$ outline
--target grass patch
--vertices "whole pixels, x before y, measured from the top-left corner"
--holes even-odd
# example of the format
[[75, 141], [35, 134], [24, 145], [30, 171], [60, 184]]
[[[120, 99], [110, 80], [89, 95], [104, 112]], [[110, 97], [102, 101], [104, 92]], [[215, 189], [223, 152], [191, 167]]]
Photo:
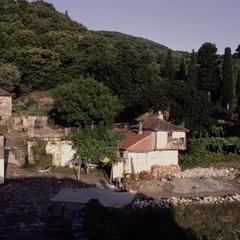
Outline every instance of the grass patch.
[[[128, 208], [124, 208], [123, 210], [113, 209], [108, 209], [101, 206], [95, 202], [94, 204], [90, 203], [87, 208], [84, 226], [88, 239], [117, 239], [160, 240], [198, 240], [226, 240], [239, 239], [236, 232], [240, 229], [240, 210], [239, 212], [240, 203], [229, 203], [218, 205], [192, 205], [177, 207], [170, 209], [148, 208], [135, 210]], [[113, 235], [118, 236], [117, 238], [113, 238]]]
[[180, 165], [183, 170], [190, 168], [201, 167], [208, 167], [217, 166], [215, 167], [222, 166], [229, 167], [240, 168], [240, 154], [236, 154], [230, 153], [231, 154], [217, 153], [208, 153], [206, 154], [192, 154], [180, 155], [179, 161]]
[[236, 235], [236, 231], [240, 229], [240, 213], [239, 209], [240, 207], [240, 203], [227, 203], [219, 205], [191, 205], [183, 207], [179, 207], [175, 209], [175, 217], [176, 221], [182, 228], [186, 229], [191, 228], [192, 232], [196, 239], [218, 239], [227, 240], [238, 239]]

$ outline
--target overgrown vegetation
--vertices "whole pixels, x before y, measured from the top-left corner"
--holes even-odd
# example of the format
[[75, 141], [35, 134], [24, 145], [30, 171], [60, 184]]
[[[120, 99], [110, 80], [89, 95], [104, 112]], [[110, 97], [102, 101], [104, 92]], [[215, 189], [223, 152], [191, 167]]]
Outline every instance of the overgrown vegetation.
[[69, 83], [58, 87], [54, 92], [55, 98], [55, 103], [53, 108], [52, 113], [55, 119], [62, 124], [70, 126], [101, 125], [109, 126], [113, 123], [115, 118], [119, 113], [121, 109], [121, 106], [118, 98], [112, 95], [107, 87], [91, 78], [82, 78], [77, 81], [73, 83]]
[[117, 155], [117, 145], [124, 135], [120, 134], [116, 134], [111, 132], [104, 127], [100, 127], [93, 130], [91, 129], [85, 129], [80, 133], [76, 132], [70, 135], [70, 139], [72, 140], [78, 156], [82, 159], [91, 159], [92, 163], [101, 163], [110, 164], [116, 161], [118, 156]]
[[45, 141], [38, 141], [34, 143], [32, 147], [33, 159], [35, 165], [40, 168], [45, 168], [51, 166], [52, 166], [52, 157], [51, 155], [46, 153], [46, 146], [47, 142]]
[[188, 150], [186, 154], [181, 155], [180, 159], [180, 163], [183, 168], [189, 168], [201, 166], [206, 167], [214, 165], [224, 165], [231, 166], [240, 167], [240, 137], [231, 137], [225, 138], [215, 137], [210, 137], [208, 138], [203, 138], [193, 139], [189, 140], [188, 146]]

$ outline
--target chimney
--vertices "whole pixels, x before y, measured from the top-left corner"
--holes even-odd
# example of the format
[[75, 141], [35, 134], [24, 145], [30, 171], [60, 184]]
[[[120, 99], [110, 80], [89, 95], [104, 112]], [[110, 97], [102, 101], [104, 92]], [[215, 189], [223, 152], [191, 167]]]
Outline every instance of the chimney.
[[163, 116], [162, 112], [160, 111], [158, 111], [157, 119], [162, 120], [164, 119]]
[[142, 134], [143, 132], [143, 122], [140, 121], [139, 124], [138, 134]]

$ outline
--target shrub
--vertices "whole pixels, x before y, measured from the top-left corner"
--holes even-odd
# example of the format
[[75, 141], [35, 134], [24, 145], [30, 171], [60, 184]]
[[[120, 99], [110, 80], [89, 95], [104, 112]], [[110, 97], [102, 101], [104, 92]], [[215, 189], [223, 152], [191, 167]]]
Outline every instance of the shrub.
[[48, 167], [52, 165], [52, 155], [46, 153], [46, 148], [47, 142], [43, 141], [37, 141], [32, 147], [33, 157], [34, 163], [39, 167], [44, 167], [42, 168]]

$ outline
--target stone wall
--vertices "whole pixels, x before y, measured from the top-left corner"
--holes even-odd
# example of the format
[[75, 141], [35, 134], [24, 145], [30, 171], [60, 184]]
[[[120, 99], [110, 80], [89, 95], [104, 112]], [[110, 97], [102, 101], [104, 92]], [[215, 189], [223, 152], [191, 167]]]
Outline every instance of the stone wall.
[[68, 129], [29, 129], [28, 132], [28, 138], [30, 139], [34, 139], [49, 140], [54, 140], [61, 139], [65, 138], [68, 134]]
[[8, 121], [12, 114], [12, 98], [9, 96], [0, 96], [0, 115], [1, 119], [0, 123], [3, 124], [4, 124]]
[[[74, 158], [76, 151], [73, 149], [71, 141], [52, 140], [50, 141], [45, 141], [47, 142], [46, 147], [46, 153], [52, 155], [52, 162], [53, 166], [61, 166], [63, 167], [69, 164], [70, 161]], [[30, 164], [34, 164], [34, 161], [32, 148], [36, 142], [37, 141], [28, 141], [28, 161]]]
[[47, 128], [48, 126], [48, 116], [16, 116], [12, 117], [12, 129], [16, 131], [29, 130], [29, 129], [38, 128]]

